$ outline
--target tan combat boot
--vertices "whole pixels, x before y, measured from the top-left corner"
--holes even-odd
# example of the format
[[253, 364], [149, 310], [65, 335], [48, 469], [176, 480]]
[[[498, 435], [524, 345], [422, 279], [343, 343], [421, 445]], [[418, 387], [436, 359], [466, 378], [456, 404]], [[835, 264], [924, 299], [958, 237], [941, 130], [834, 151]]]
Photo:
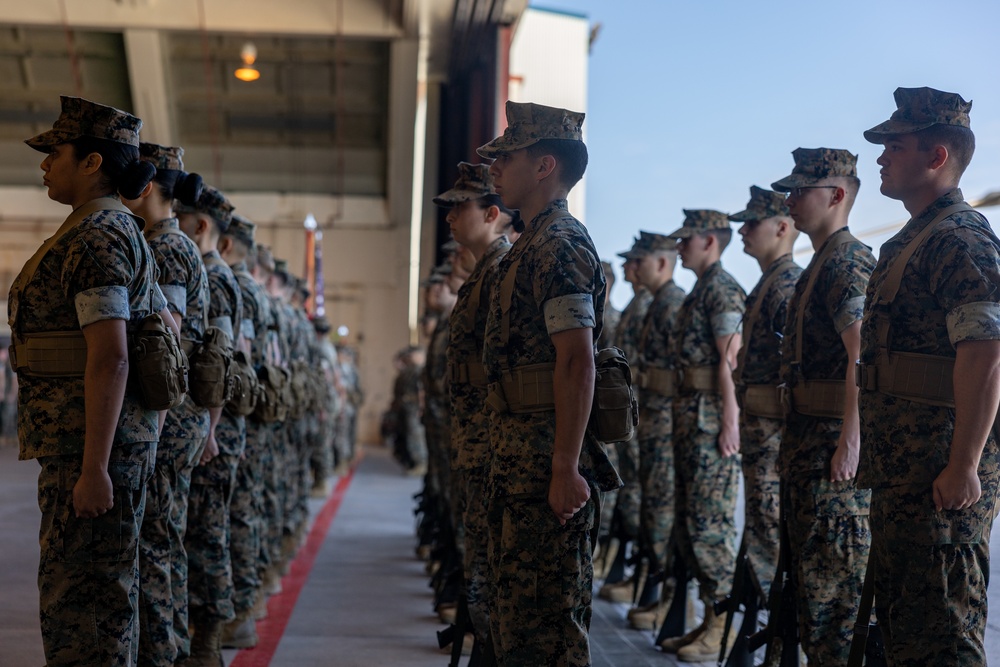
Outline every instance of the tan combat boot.
[[663, 640], [659, 645], [662, 650], [667, 653], [676, 653], [682, 648], [691, 644], [699, 639], [706, 629], [706, 623], [704, 619], [697, 627], [682, 636], [670, 637]]
[[[706, 614], [705, 624], [707, 628], [696, 641], [680, 648], [676, 653], [679, 660], [692, 663], [705, 662], [717, 662], [721, 651], [726, 619], [725, 615], [716, 616], [710, 608]], [[727, 641], [726, 652], [730, 650], [736, 638], [736, 628], [731, 628]]]
[[182, 662], [183, 667], [225, 667], [221, 651], [221, 638], [224, 622], [214, 617], [208, 617], [202, 612], [196, 612], [192, 610], [191, 615], [194, 632], [191, 645], [191, 655]]
[[594, 579], [598, 580], [602, 580], [606, 579], [612, 566], [617, 556], [620, 546], [620, 540], [617, 538], [610, 538], [606, 544], [600, 545], [599, 551], [594, 557], [593, 561]]
[[662, 601], [661, 602], [641, 608], [635, 608], [629, 612], [628, 619], [632, 628], [639, 630], [655, 630], [661, 626], [664, 622], [671, 603]]
[[634, 597], [635, 583], [633, 578], [629, 578], [619, 582], [608, 584], [604, 584], [599, 590], [598, 597], [611, 602], [624, 603], [631, 604]]
[[252, 609], [239, 613], [234, 620], [224, 625], [221, 637], [221, 648], [236, 649], [245, 649], [255, 647], [259, 641], [255, 626], [255, 621], [251, 613]]

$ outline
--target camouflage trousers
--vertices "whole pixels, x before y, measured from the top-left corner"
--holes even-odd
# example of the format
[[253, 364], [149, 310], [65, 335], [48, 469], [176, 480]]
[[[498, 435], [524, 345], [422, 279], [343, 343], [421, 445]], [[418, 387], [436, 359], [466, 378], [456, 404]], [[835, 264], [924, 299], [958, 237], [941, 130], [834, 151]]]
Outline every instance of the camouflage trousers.
[[[631, 441], [618, 443], [606, 449], [617, 449], [617, 467], [624, 486], [617, 491], [606, 493], [606, 504], [612, 506], [620, 522], [620, 530], [624, 536], [633, 540], [638, 538], [639, 532], [641, 497], [641, 488], [638, 475], [639, 463], [639, 451], [638, 438], [634, 437]], [[604, 530], [604, 513], [602, 509], [602, 530]]]
[[460, 482], [464, 488], [461, 500], [462, 508], [462, 521], [464, 528], [464, 555], [463, 560], [467, 601], [470, 617], [477, 639], [484, 643], [489, 641], [490, 594], [490, 584], [488, 564], [489, 529], [488, 514], [488, 494], [486, 489], [488, 474], [488, 467], [480, 467], [453, 470], [453, 474]]
[[298, 418], [285, 423], [288, 430], [288, 444], [285, 474], [288, 487], [288, 492], [285, 497], [284, 509], [286, 520], [284, 529], [286, 535], [297, 535], [302, 531], [308, 518], [309, 476], [307, 430], [305, 418]]
[[519, 667], [539, 665], [566, 667], [589, 667], [591, 663], [588, 633], [592, 616], [592, 590], [593, 582], [592, 539], [600, 509], [599, 490], [592, 486], [591, 497], [582, 510], [564, 525], [560, 525], [546, 498], [514, 496], [491, 498], [489, 512], [489, 561], [494, 599], [490, 622], [493, 647], [499, 667]]
[[886, 645], [887, 661], [890, 667], [904, 667], [930, 665], [987, 666], [984, 642], [987, 618], [987, 585], [990, 571], [989, 544], [997, 497], [997, 479], [994, 475], [981, 480], [983, 496], [973, 507], [962, 511], [935, 511], [931, 487], [896, 487], [873, 490], [871, 511], [872, 565], [875, 569], [875, 599]]
[[742, 412], [740, 429], [742, 466], [745, 483], [745, 518], [743, 539], [750, 564], [761, 586], [763, 595], [766, 600], [777, 566], [780, 542], [780, 479], [777, 469], [777, 459], [783, 425], [783, 421], [746, 414]]
[[403, 418], [402, 423], [405, 430], [405, 454], [409, 464], [415, 466], [420, 466], [428, 464], [428, 448], [424, 428], [420, 420], [418, 406], [407, 404], [403, 410]]
[[260, 560], [263, 525], [262, 517], [263, 505], [263, 459], [266, 446], [261, 423], [248, 420], [246, 446], [243, 457], [238, 464], [230, 506], [230, 545], [234, 592], [233, 599], [234, 611], [238, 615], [252, 608], [261, 584], [260, 573]]
[[279, 564], [282, 560], [282, 538], [286, 521], [285, 510], [286, 498], [289, 492], [288, 483], [289, 458], [288, 453], [288, 438], [284, 422], [278, 422], [268, 426], [270, 433], [268, 450], [273, 463], [269, 465], [265, 453], [264, 474], [264, 518], [265, 533], [263, 537], [271, 564]]
[[326, 418], [322, 412], [308, 416], [306, 435], [309, 468], [312, 482], [310, 487], [323, 484], [327, 478], [332, 475], [333, 467], [333, 452], [326, 434]]
[[671, 402], [667, 401], [660, 409], [644, 407], [640, 415], [638, 439], [639, 447], [639, 477], [641, 492], [640, 541], [647, 557], [651, 558], [650, 567], [652, 572], [665, 567], [669, 544], [675, 519], [675, 482], [674, 447], [672, 439], [673, 425]]
[[113, 447], [107, 469], [114, 488], [114, 505], [112, 510], [94, 519], [77, 518], [72, 507], [72, 491], [82, 471], [82, 455], [52, 456], [39, 458], [38, 503], [41, 511], [39, 568], [38, 573], [40, 624], [47, 665], [99, 667], [136, 665], [138, 657], [139, 631], [139, 591], [138, 540], [145, 507], [145, 490], [154, 466], [156, 443], [146, 442]]
[[847, 665], [871, 542], [869, 524], [870, 491], [855, 488], [855, 481], [832, 482], [827, 479], [801, 475], [783, 481], [792, 568], [797, 585], [800, 642], [810, 664], [825, 665]]
[[674, 402], [674, 427], [676, 490], [676, 523], [675, 536], [679, 550], [690, 571], [699, 582], [701, 599], [709, 603], [730, 593], [736, 558], [736, 532], [735, 516], [740, 470], [740, 456], [722, 457], [717, 445], [721, 422], [721, 400], [717, 395], [700, 393], [676, 398]]
[[427, 449], [427, 487], [435, 497], [442, 498], [446, 506], [451, 506], [450, 457], [450, 428], [437, 422], [427, 419], [425, 423], [425, 429]]
[[230, 546], [230, 521], [229, 506], [240, 457], [227, 454], [220, 454], [207, 463], [197, 465], [194, 470], [189, 501], [189, 521], [184, 543], [188, 554], [189, 578], [189, 608], [200, 610], [207, 617], [228, 621], [235, 617], [233, 605], [233, 578]]
[[[140, 533], [139, 548], [140, 590], [140, 636], [139, 657], [143, 665], [168, 667], [189, 653], [190, 640], [188, 629], [188, 557], [184, 547], [191, 476], [195, 461], [204, 446], [204, 438], [175, 438], [169, 436], [201, 431], [200, 429], [174, 428], [169, 416], [157, 448], [155, 470], [147, 488], [145, 513]], [[197, 421], [207, 423], [198, 416]]]

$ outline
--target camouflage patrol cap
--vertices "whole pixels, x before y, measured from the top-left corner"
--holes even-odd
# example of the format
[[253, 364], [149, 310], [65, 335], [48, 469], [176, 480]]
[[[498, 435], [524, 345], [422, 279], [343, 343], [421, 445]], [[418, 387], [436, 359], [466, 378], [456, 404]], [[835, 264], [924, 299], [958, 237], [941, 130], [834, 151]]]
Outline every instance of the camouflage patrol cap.
[[451, 254], [457, 252], [460, 246], [460, 244], [454, 239], [450, 239], [440, 247], [441, 252], [445, 254]]
[[493, 183], [493, 179], [489, 172], [489, 165], [460, 162], [458, 165], [459, 175], [452, 188], [434, 198], [433, 203], [439, 206], [449, 207], [467, 201], [476, 200], [487, 196], [496, 194]]
[[178, 171], [183, 171], [184, 167], [182, 157], [184, 153], [184, 149], [180, 147], [168, 147], [142, 141], [139, 145], [140, 159], [150, 163], [159, 171], [169, 170]]
[[211, 186], [205, 185], [199, 198], [193, 207], [175, 200], [174, 209], [176, 213], [200, 213], [208, 216], [215, 220], [223, 233], [227, 232], [232, 221], [234, 207], [228, 199], [217, 189]]
[[642, 247], [642, 241], [641, 237], [638, 237], [633, 240], [633, 245], [628, 251], [617, 253], [618, 256], [627, 260], [634, 260], [639, 259], [646, 255], [648, 251]]
[[792, 152], [795, 163], [792, 174], [771, 184], [772, 189], [778, 192], [788, 192], [797, 187], [813, 185], [828, 177], [857, 177], [856, 167], [857, 157], [846, 150], [840, 149], [822, 148], [808, 149], [799, 147]]
[[585, 113], [531, 103], [518, 103], [507, 100], [506, 105], [507, 127], [502, 135], [477, 149], [477, 153], [484, 158], [494, 159], [505, 153], [509, 153], [532, 145], [541, 140], [550, 139], [582, 141], [582, 124], [585, 117]]
[[755, 186], [751, 186], [750, 190], [751, 196], [745, 210], [729, 215], [729, 220], [734, 222], [757, 221], [778, 216], [789, 216], [789, 210], [785, 202], [785, 198], [783, 194]]
[[640, 230], [640, 243], [647, 254], [665, 251], [676, 251], [676, 238], [670, 236], [657, 233], [648, 232]]
[[916, 132], [935, 125], [949, 125], [970, 128], [970, 119], [969, 115], [972, 105], [971, 101], [966, 102], [959, 94], [940, 91], [929, 87], [915, 88], [900, 88], [895, 89], [894, 96], [897, 108], [888, 120], [864, 132], [865, 139], [871, 143], [880, 144], [885, 142], [887, 136]]
[[307, 299], [311, 296], [312, 292], [309, 287], [308, 280], [304, 278], [297, 277], [295, 280], [295, 288], [298, 293], [304, 298], [302, 299]]
[[449, 262], [443, 262], [443, 263], [435, 267], [427, 278], [420, 282], [420, 287], [428, 287], [435, 284], [439, 284], [445, 282], [446, 277], [452, 274], [453, 268], [452, 264]]
[[233, 214], [231, 223], [225, 234], [245, 244], [248, 248], [253, 249], [255, 241], [255, 233], [256, 225], [248, 219], [237, 214]]
[[682, 227], [667, 236], [676, 239], [686, 239], [713, 230], [730, 229], [730, 222], [728, 216], [720, 211], [701, 209], [690, 210], [684, 209], [685, 218]]
[[66, 143], [82, 137], [88, 137], [107, 140], [132, 146], [139, 147], [139, 131], [143, 124], [140, 119], [124, 111], [77, 97], [61, 96], [61, 112], [52, 129], [24, 141], [27, 145], [36, 150], [48, 153], [54, 146]]
[[274, 267], [274, 271], [276, 272], [285, 274], [287, 276], [291, 276], [288, 267], [288, 261], [284, 259], [273, 258]]
[[315, 331], [320, 334], [324, 335], [330, 332], [332, 328], [328, 320], [323, 316], [316, 316], [311, 320]]

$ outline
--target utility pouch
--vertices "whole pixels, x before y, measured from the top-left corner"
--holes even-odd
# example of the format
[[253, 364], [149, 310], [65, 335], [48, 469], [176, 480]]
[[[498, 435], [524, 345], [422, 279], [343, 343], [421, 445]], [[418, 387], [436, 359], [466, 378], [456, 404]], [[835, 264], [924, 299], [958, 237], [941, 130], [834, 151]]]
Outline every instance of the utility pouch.
[[175, 407], [181, 403], [188, 388], [188, 366], [176, 335], [163, 321], [158, 313], [154, 313], [142, 319], [138, 328], [130, 337], [130, 374], [141, 393], [143, 405], [149, 410], [165, 410]]
[[233, 375], [233, 341], [226, 332], [218, 327], [211, 326], [206, 329], [202, 344], [191, 354], [189, 375], [190, 385], [189, 392], [194, 403], [203, 408], [220, 408], [226, 405], [232, 396], [234, 380]]
[[253, 413], [257, 405], [262, 390], [255, 371], [243, 351], [235, 351], [232, 364], [234, 381], [232, 395], [225, 407], [229, 413], [238, 416], [247, 416]]
[[290, 373], [281, 367], [265, 364], [256, 372], [260, 383], [261, 394], [256, 406], [254, 413], [261, 421], [266, 423], [283, 422], [288, 418], [288, 405], [287, 398]]
[[632, 389], [632, 377], [626, 356], [620, 348], [610, 347], [599, 351], [595, 357], [595, 368], [596, 372], [593, 403], [588, 428], [591, 433], [597, 440], [606, 443], [626, 442], [633, 439], [638, 422], [638, 405]]

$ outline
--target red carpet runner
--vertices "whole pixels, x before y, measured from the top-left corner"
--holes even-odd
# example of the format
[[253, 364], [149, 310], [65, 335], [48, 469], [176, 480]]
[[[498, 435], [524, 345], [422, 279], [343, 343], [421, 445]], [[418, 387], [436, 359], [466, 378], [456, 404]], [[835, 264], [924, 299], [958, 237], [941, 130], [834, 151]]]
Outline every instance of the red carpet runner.
[[268, 599], [268, 617], [257, 623], [258, 645], [253, 649], [241, 650], [232, 662], [229, 667], [268, 667], [278, 647], [302, 589], [311, 571], [318, 553], [351, 482], [356, 468], [356, 463], [345, 476], [339, 479], [333, 492], [317, 516], [304, 545], [291, 565], [289, 573], [282, 580], [282, 592]]

